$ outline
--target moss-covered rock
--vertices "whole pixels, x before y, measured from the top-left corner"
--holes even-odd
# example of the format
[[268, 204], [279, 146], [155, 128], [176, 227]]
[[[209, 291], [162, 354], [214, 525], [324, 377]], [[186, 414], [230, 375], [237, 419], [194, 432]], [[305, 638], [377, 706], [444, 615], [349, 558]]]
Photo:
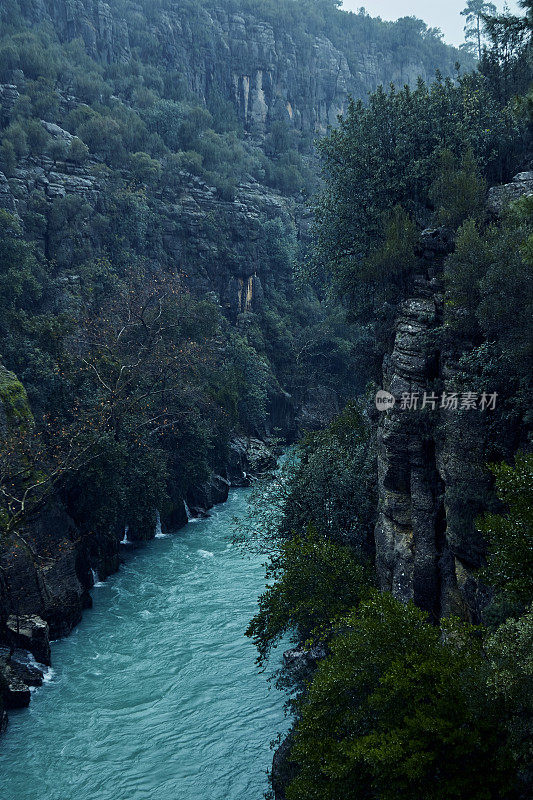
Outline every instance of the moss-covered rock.
[[8, 370], [0, 363], [0, 431], [12, 426], [31, 426], [33, 419], [26, 392], [22, 384], [14, 373]]

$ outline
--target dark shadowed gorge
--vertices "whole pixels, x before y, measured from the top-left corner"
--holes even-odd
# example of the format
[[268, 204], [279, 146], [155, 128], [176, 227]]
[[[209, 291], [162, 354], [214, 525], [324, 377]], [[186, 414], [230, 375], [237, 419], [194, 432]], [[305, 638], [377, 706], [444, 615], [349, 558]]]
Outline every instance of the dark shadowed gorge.
[[[258, 800], [264, 791], [274, 800], [523, 800], [530, 790], [532, 685], [531, 346], [533, 339], [532, 3], [522, 0], [517, 16], [479, 0], [468, 0], [464, 15], [471, 44], [455, 50], [422, 21], [407, 16], [394, 23], [340, 9], [334, 0], [5, 0], [0, 3], [0, 733], [0, 794], [11, 800], [191, 797]], [[267, 692], [244, 629], [262, 667], [281, 640], [286, 648], [270, 662], [281, 694]], [[279, 733], [269, 785], [264, 774], [270, 741]], [[282, 725], [284, 695], [291, 719]]]

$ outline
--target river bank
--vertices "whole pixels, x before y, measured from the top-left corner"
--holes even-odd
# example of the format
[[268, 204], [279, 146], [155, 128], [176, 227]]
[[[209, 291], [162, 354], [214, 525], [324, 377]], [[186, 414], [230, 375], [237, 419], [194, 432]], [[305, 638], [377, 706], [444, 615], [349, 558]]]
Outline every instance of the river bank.
[[[241, 437], [233, 440], [225, 476], [215, 475], [184, 498], [177, 497], [171, 512], [156, 518], [150, 529], [141, 530], [133, 528], [111, 531], [105, 537], [95, 536], [93, 540], [77, 536], [69, 521], [60, 514], [56, 519], [53, 510], [38, 521], [34, 538], [38, 554], [25, 552], [15, 544], [1, 553], [0, 576], [0, 638], [0, 688], [6, 709], [10, 710], [28, 706], [31, 698], [31, 690], [42, 684], [46, 676], [46, 668], [51, 665], [50, 640], [67, 636], [81, 621], [83, 612], [92, 606], [91, 590], [95, 584], [118, 571], [128, 547], [151, 540], [159, 534], [182, 529], [192, 519], [205, 517], [214, 506], [227, 500], [230, 487], [244, 487], [273, 467], [276, 461], [273, 449], [259, 439]], [[0, 733], [6, 729], [7, 715], [0, 710]]]

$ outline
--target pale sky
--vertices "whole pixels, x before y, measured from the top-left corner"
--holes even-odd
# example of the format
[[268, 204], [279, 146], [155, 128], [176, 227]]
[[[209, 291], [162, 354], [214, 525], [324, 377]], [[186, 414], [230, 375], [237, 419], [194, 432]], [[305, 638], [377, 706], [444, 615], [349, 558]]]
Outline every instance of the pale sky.
[[[466, 18], [460, 16], [460, 12], [466, 5], [466, 0], [343, 0], [343, 6], [346, 10], [357, 11], [362, 5], [371, 16], [379, 16], [385, 20], [393, 20], [405, 16], [415, 16], [425, 21], [429, 27], [437, 27], [442, 30], [446, 42], [456, 45], [461, 44], [464, 40], [463, 30]], [[508, 0], [508, 5], [512, 13], [520, 13], [519, 6], [515, 0]], [[503, 9], [504, 4], [502, 0], [492, 0], [499, 10]]]

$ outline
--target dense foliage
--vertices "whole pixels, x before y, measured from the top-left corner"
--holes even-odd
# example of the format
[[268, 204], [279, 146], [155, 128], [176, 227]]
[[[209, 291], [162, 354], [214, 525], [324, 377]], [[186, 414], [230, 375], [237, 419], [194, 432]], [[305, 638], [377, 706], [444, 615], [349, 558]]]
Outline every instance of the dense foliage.
[[492, 471], [495, 477], [498, 496], [506, 508], [503, 514], [486, 514], [480, 522], [480, 527], [488, 541], [487, 565], [483, 572], [484, 581], [495, 590], [494, 605], [498, 608], [503, 606], [507, 615], [510, 611], [516, 616], [525, 612], [533, 596], [533, 455], [518, 453], [513, 467], [504, 463], [492, 466]]
[[271, 560], [267, 574], [268, 579], [277, 579], [261, 598], [259, 611], [248, 628], [247, 634], [253, 638], [258, 648], [260, 663], [264, 661], [273, 646], [287, 633], [296, 634], [298, 641], [320, 643], [328, 641], [335, 619], [359, 602], [361, 591], [366, 587], [367, 579], [363, 566], [357, 562], [352, 550], [347, 546], [340, 545], [321, 535], [310, 525], [306, 532], [292, 537], [281, 544], [279, 554]]
[[498, 798], [509, 796], [515, 782], [502, 709], [487, 685], [489, 668], [473, 632], [457, 621], [447, 620], [441, 629], [429, 624], [424, 614], [412, 605], [405, 606], [387, 594], [375, 594], [344, 620], [345, 629], [331, 644], [331, 655], [321, 663], [303, 705], [292, 755], [303, 767], [286, 794], [292, 800], [319, 798], [378, 798], [388, 800], [396, 798], [439, 800], [455, 798]]
[[[10, 533], [57, 493], [83, 530], [106, 530], [136, 519], [140, 530], [153, 528], [156, 507], [172, 516], [177, 500], [224, 465], [227, 442], [236, 431], [259, 435], [276, 432], [275, 404], [287, 389], [301, 403], [310, 387], [326, 387], [346, 398], [355, 382], [351, 361], [355, 343], [340, 311], [305, 286], [294, 286], [291, 273], [301, 253], [291, 202], [314, 189], [309, 137], [298, 136], [282, 119], [274, 121], [262, 142], [245, 135], [233, 102], [215, 85], [205, 99], [187, 87], [186, 77], [167, 61], [162, 43], [147, 33], [147, 25], [169, 9], [169, 3], [117, 4], [128, 25], [132, 50], [126, 60], [107, 58], [79, 39], [69, 41], [25, 3], [14, 1], [1, 5], [0, 80], [17, 99], [3, 104], [0, 116], [0, 168], [17, 203], [17, 217], [0, 211], [0, 359], [26, 390], [33, 425], [21, 427], [11, 418], [9, 433], [2, 441], [0, 478], [5, 506], [1, 523]], [[259, 193], [269, 186], [284, 193], [285, 205], [275, 196], [278, 211], [244, 216], [236, 223], [232, 202], [239, 182], [260, 180]], [[220, 295], [243, 275], [251, 274], [260, 265], [263, 301], [245, 314]], [[204, 193], [213, 209], [197, 214], [192, 231], [178, 203], [191, 186]], [[81, 181], [80, 190], [51, 192], [38, 182], [26, 193], [26, 182], [42, 169], [53, 184], [55, 170], [67, 180]], [[182, 9], [200, 43], [205, 6], [193, 3]], [[293, 422], [283, 420], [285, 434], [291, 434]], [[2, 406], [13, 408], [6, 390]]]
[[[315, 275], [331, 274], [366, 347], [359, 350], [359, 370], [378, 380], [384, 354], [388, 352], [399, 303], [409, 295], [417, 275], [425, 274], [416, 248], [421, 228], [442, 226], [454, 247], [451, 256], [442, 255], [432, 267], [444, 279], [444, 324], [435, 333], [435, 348], [445, 353], [457, 390], [498, 391], [499, 409], [485, 420], [454, 418], [452, 433], [455, 458], [464, 452], [456, 442], [472, 443], [474, 426], [475, 452], [469, 462], [477, 472], [448, 495], [447, 516], [469, 537], [484, 535], [485, 565], [476, 575], [478, 590], [485, 595], [481, 626], [475, 628], [451, 616], [437, 623], [413, 605], [371, 589], [372, 578], [355, 579], [352, 609], [349, 592], [330, 587], [325, 577], [311, 585], [302, 561], [309, 542], [301, 533], [312, 519], [330, 545], [330, 575], [340, 575], [347, 547], [361, 570], [366, 562], [356, 537], [339, 546], [346, 510], [351, 518], [369, 524], [364, 459], [348, 462], [353, 502], [341, 490], [345, 450], [334, 457], [339, 442], [334, 425], [302, 445], [286, 485], [296, 488], [277, 522], [283, 556], [250, 627], [263, 658], [280, 631], [293, 630], [302, 642], [299, 613], [303, 608], [306, 633], [326, 632], [319, 639], [328, 654], [302, 678], [292, 736], [281, 755], [276, 780], [284, 783], [286, 798], [525, 798], [531, 785], [531, 244], [533, 238], [531, 197], [502, 205], [500, 212], [487, 213], [487, 187], [509, 180], [528, 165], [531, 153], [531, 103], [526, 95], [532, 79], [530, 1], [522, 2], [527, 17], [506, 14], [483, 22], [489, 47], [475, 73], [459, 76], [456, 82], [439, 79], [430, 86], [373, 93], [367, 105], [355, 103], [322, 143], [325, 186], [317, 211]], [[481, 22], [490, 4], [469, 3], [468, 14], [479, 8]], [[329, 454], [339, 465], [338, 475], [330, 468]], [[490, 467], [494, 492], [485, 464], [499, 460]]]
[[495, 98], [484, 77], [479, 74], [466, 74], [455, 82], [440, 79], [430, 86], [420, 83], [416, 89], [381, 89], [370, 97], [368, 105], [353, 102], [337, 129], [320, 143], [326, 187], [317, 209], [317, 245], [314, 270], [332, 274], [342, 294], [349, 298], [352, 319], [359, 323], [362, 339], [368, 343], [360, 354], [360, 369], [369, 377], [375, 377], [391, 332], [391, 322], [397, 302], [407, 296], [417, 269], [413, 249], [417, 228], [434, 222], [454, 226], [479, 213], [484, 196], [484, 182], [501, 182], [513, 175], [525, 156], [522, 141], [523, 122]]

